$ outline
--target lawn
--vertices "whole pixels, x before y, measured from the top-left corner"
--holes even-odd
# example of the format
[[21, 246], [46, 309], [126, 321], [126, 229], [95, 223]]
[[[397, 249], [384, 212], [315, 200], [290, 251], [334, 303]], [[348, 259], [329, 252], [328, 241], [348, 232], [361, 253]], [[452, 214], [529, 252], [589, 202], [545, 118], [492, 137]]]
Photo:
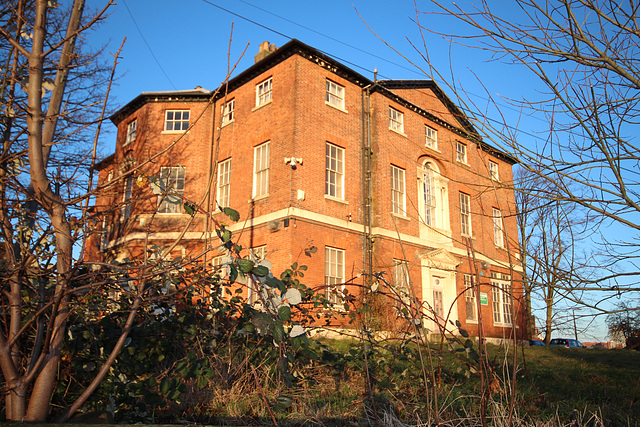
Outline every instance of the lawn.
[[526, 395], [539, 396], [531, 400], [531, 404], [525, 407], [528, 413], [546, 416], [556, 412], [564, 419], [570, 418], [573, 411], [589, 414], [596, 413], [606, 425], [638, 425], [640, 421], [639, 387], [640, 383], [640, 352], [623, 350], [546, 348], [525, 348], [525, 361], [522, 372], [518, 379], [518, 384]]

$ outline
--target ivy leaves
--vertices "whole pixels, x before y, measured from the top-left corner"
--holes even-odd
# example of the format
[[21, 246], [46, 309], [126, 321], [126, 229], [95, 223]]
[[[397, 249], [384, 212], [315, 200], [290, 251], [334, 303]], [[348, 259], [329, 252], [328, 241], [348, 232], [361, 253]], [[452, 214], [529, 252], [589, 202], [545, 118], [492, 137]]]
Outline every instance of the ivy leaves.
[[239, 213], [235, 210], [231, 208], [227, 207], [226, 206], [223, 210], [224, 214], [228, 216], [234, 222], [239, 220], [241, 218], [240, 217]]

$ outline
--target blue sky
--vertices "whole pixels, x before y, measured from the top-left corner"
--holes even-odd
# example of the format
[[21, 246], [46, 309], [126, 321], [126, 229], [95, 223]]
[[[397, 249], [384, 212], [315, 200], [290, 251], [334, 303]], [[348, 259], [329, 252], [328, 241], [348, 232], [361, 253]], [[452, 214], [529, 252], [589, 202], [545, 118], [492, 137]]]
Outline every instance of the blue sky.
[[[417, 18], [423, 27], [442, 31], [460, 27], [459, 23], [440, 15], [425, 13], [433, 10], [430, 1], [418, 1], [421, 12], [417, 15], [414, 0], [398, 0], [392, 4], [378, 0], [329, 0], [322, 2], [304, 2], [285, 0], [262, 2], [255, 0], [185, 0], [179, 3], [168, 0], [118, 0], [118, 4], [110, 9], [110, 15], [95, 32], [88, 35], [88, 42], [95, 46], [107, 45], [107, 52], [115, 53], [126, 36], [117, 71], [118, 79], [111, 95], [111, 106], [118, 109], [144, 91], [154, 91], [191, 89], [199, 86], [213, 90], [223, 81], [227, 73], [230, 37], [230, 64], [238, 63], [232, 77], [252, 65], [260, 44], [266, 40], [280, 47], [293, 37], [333, 57], [371, 80], [377, 68], [379, 79], [418, 79], [429, 78], [435, 80], [456, 103], [456, 93], [446, 86], [425, 60], [425, 47], [432, 65], [449, 81], [456, 81], [459, 95], [470, 98], [482, 110], [488, 101], [486, 91], [497, 97], [517, 98], [535, 96], [534, 89], [523, 83], [523, 77], [514, 74], [517, 68], [492, 60], [489, 53], [453, 44], [439, 35], [423, 31], [423, 39], [416, 23]], [[114, 136], [102, 138], [102, 154], [113, 152]], [[500, 103], [506, 112], [513, 115], [512, 123], [523, 123], [517, 112], [505, 103]], [[88, 0], [89, 9], [101, 7], [105, 1]], [[528, 133], [542, 122], [533, 120]], [[114, 127], [109, 124], [105, 131], [115, 131]], [[507, 0], [495, 4], [511, 4]]]
[[[119, 79], [113, 93], [115, 106], [123, 105], [143, 91], [192, 89], [198, 86], [213, 90], [223, 81], [227, 71], [227, 54], [231, 37], [231, 63], [240, 60], [234, 75], [252, 65], [260, 43], [267, 40], [279, 47], [291, 38], [296, 38], [332, 56], [368, 78], [373, 78], [373, 70], [378, 68], [378, 78], [411, 79], [428, 78], [425, 74], [397, 54], [374, 35], [373, 31], [421, 67], [429, 69], [407, 39], [422, 48], [422, 41], [417, 27], [415, 6], [413, 0], [398, 0], [392, 4], [377, 0], [330, 0], [322, 2], [235, 0], [187, 0], [180, 2], [165, 0], [118, 0], [118, 4], [111, 8], [110, 16], [88, 40], [94, 45], [106, 44], [109, 52], [115, 53], [123, 39], [127, 38], [118, 68]], [[448, 74], [450, 58], [456, 70], [456, 78], [475, 89], [475, 78], [470, 70], [486, 78], [482, 81], [491, 87], [492, 81], [500, 83], [500, 92], [509, 91], [506, 86], [517, 83], [517, 79], [502, 79], [496, 73], [498, 64], [483, 62], [482, 54], [455, 46], [437, 35], [430, 35], [426, 41], [431, 59], [440, 70]], [[420, 21], [427, 26], [442, 23], [443, 17], [420, 14]], [[96, 8], [105, 2], [90, 0], [88, 6]], [[421, 7], [430, 5], [426, 2], [421, 2]], [[248, 43], [246, 54], [240, 57]]]
[[[455, 94], [440, 79], [429, 74], [429, 67], [423, 58], [425, 45], [432, 65], [450, 81], [454, 81], [473, 102], [482, 106], [487, 103], [486, 91], [494, 96], [511, 98], [534, 97], [538, 95], [527, 74], [517, 68], [491, 59], [489, 53], [452, 44], [440, 35], [425, 32], [423, 40], [416, 24], [415, 4], [413, 0], [382, 1], [378, 0], [329, 0], [321, 2], [281, 0], [275, 1], [239, 0], [118, 0], [117, 5], [111, 8], [109, 17], [93, 32], [87, 35], [87, 42], [95, 46], [106, 45], [107, 52], [115, 53], [126, 36], [126, 40], [117, 71], [118, 80], [112, 92], [112, 107], [119, 108], [144, 91], [181, 90], [199, 86], [213, 90], [223, 81], [227, 72], [227, 55], [231, 37], [230, 64], [240, 60], [232, 77], [252, 65], [260, 43], [266, 40], [280, 47], [293, 37], [333, 57], [366, 77], [373, 79], [373, 70], [377, 68], [379, 79], [408, 79], [433, 78], [455, 102]], [[523, 128], [522, 140], [529, 138], [533, 144], [537, 140], [530, 135], [546, 123], [536, 119], [523, 119], [503, 102], [508, 121]], [[423, 27], [441, 31], [458, 30], [459, 24], [440, 15], [422, 13], [418, 16]], [[113, 153], [115, 128], [109, 122], [101, 142], [103, 155]], [[504, 13], [518, 13], [507, 10], [513, 3], [501, 0], [493, 2]], [[103, 6], [104, 1], [88, 0], [88, 11]], [[432, 7], [429, 1], [418, 1], [420, 10], [430, 12]], [[378, 38], [374, 32], [415, 64], [411, 64]], [[601, 340], [606, 335], [601, 326], [595, 335]], [[583, 336], [586, 341], [595, 340], [593, 336]], [[471, 4], [464, 0], [457, 4]], [[416, 52], [412, 42], [420, 51]]]

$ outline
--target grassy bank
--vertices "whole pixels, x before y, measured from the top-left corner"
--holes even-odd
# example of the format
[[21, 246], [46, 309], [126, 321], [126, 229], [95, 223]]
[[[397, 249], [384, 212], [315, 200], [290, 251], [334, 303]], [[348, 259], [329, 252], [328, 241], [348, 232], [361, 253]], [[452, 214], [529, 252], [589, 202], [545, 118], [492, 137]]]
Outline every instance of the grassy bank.
[[156, 421], [164, 422], [180, 420], [222, 424], [260, 425], [273, 424], [274, 418], [279, 425], [429, 425], [480, 425], [483, 414], [480, 403], [484, 389], [487, 405], [485, 416], [489, 425], [505, 425], [510, 415], [522, 425], [640, 425], [639, 383], [640, 377], [640, 353], [621, 350], [597, 350], [526, 347], [517, 349], [516, 385], [513, 391], [513, 351], [497, 346], [489, 346], [487, 357], [492, 380], [483, 387], [474, 363], [463, 351], [435, 346], [428, 351], [415, 345], [392, 341], [364, 346], [357, 342], [341, 341], [325, 341], [317, 344], [318, 360], [295, 370], [293, 384], [289, 387], [272, 368], [258, 366], [228, 384], [212, 383], [202, 391], [182, 393], [181, 403], [157, 414]]

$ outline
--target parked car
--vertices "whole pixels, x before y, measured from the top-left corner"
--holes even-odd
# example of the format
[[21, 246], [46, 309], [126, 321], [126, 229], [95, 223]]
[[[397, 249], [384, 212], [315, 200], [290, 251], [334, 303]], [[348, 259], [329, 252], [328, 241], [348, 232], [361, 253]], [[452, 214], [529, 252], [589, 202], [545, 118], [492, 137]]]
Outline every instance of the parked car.
[[532, 346], [541, 346], [546, 347], [546, 345], [543, 341], [536, 339], [530, 339], [529, 341], [529, 345]]
[[550, 341], [549, 346], [550, 347], [555, 347], [576, 348], [586, 348], [580, 341], [572, 339], [560, 338], [555, 338]]

